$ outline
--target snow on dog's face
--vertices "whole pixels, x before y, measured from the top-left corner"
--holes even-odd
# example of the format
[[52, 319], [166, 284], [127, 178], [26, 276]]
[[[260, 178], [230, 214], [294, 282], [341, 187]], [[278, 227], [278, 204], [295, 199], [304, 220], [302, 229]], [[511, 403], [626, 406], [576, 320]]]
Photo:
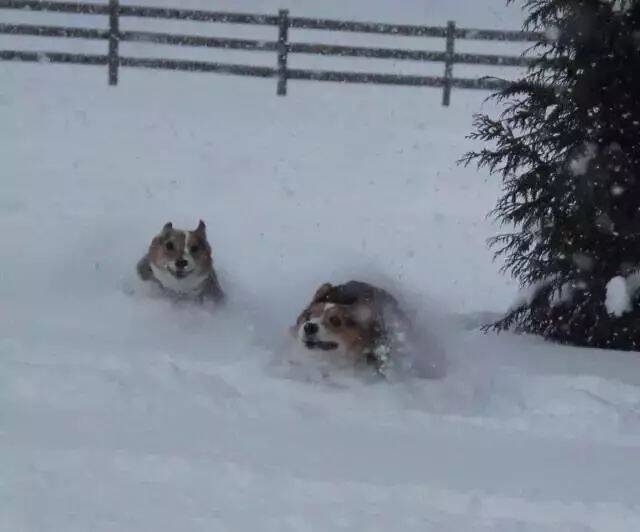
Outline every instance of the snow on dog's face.
[[316, 294], [313, 301], [300, 315], [291, 333], [306, 349], [330, 352], [340, 356], [357, 357], [363, 354], [372, 341], [371, 326], [372, 313], [366, 305], [346, 305], [320, 301], [322, 294], [330, 285], [323, 285]]
[[164, 287], [179, 292], [187, 292], [193, 290], [210, 272], [212, 268], [211, 248], [206, 238], [206, 225], [200, 220], [198, 227], [193, 231], [174, 229], [172, 223], [168, 222], [157, 236], [152, 240], [148, 253], [151, 267], [155, 276]]

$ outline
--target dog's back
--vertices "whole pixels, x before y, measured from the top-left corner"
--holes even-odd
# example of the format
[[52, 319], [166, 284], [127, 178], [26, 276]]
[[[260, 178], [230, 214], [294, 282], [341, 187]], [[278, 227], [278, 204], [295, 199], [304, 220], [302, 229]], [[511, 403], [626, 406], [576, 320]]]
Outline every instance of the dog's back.
[[357, 281], [351, 281], [346, 283], [328, 288], [320, 297], [317, 301], [345, 305], [353, 305], [357, 303], [364, 304], [374, 312], [375, 316], [385, 322], [391, 319], [400, 320], [407, 326], [411, 324], [407, 316], [401, 308], [395, 297], [391, 295], [388, 291], [365, 282]]

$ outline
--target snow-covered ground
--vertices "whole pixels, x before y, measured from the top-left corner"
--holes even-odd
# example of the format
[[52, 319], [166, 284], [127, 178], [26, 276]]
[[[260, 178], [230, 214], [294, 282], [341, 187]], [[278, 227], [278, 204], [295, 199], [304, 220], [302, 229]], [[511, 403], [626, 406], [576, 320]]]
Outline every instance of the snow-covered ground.
[[[517, 287], [499, 275], [484, 242], [496, 229], [485, 217], [499, 192], [499, 182], [454, 162], [473, 145], [465, 138], [474, 111], [491, 109], [482, 92], [454, 91], [451, 109], [440, 107], [440, 90], [291, 83], [288, 98], [275, 98], [275, 81], [167, 72], [121, 71], [121, 85], [109, 89], [103, 68], [0, 63], [0, 225], [3, 237], [0, 276], [0, 530], [9, 532], [180, 531], [578, 531], [640, 531], [640, 360], [637, 354], [565, 348], [522, 337], [485, 335], [469, 329], [482, 313], [506, 309]], [[339, 373], [326, 380], [287, 369], [280, 357], [288, 348], [286, 330], [318, 284], [352, 278], [373, 280], [391, 286], [417, 309], [421, 325], [436, 334], [449, 360], [447, 377], [433, 381], [372, 382]], [[135, 278], [134, 265], [164, 221], [194, 227], [200, 217], [207, 221], [221, 278], [231, 299], [229, 308], [215, 315], [148, 296]], [[517, 9], [502, 10], [501, 1], [483, 2], [406, 1], [406, 12], [391, 7], [392, 1], [256, 2], [220, 2], [220, 8], [270, 12], [285, 6], [303, 15], [436, 24], [453, 17], [462, 26], [516, 28], [521, 17]], [[31, 48], [52, 48], [40, 41], [29, 40]], [[17, 47], [4, 37], [1, 48]]]

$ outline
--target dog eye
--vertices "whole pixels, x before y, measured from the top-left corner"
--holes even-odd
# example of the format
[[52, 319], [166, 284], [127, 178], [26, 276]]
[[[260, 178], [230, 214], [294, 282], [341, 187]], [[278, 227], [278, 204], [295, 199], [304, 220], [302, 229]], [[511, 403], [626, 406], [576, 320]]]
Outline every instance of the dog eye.
[[329, 320], [332, 325], [336, 327], [340, 327], [342, 324], [342, 323], [341, 319], [335, 316], [332, 316]]
[[200, 246], [198, 245], [193, 245], [189, 248], [190, 252], [190, 253], [194, 254], [198, 252], [200, 250]]
[[165, 243], [165, 249], [168, 251], [173, 251], [174, 249], [174, 244], [170, 241], [169, 241]]

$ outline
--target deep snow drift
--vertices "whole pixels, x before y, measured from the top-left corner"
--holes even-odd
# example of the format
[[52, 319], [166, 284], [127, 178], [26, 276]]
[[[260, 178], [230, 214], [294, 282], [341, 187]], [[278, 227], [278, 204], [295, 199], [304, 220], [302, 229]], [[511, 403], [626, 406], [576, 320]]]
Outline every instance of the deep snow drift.
[[[0, 272], [0, 531], [187, 531], [237, 530], [632, 531], [640, 529], [640, 362], [638, 355], [563, 348], [528, 338], [484, 335], [470, 329], [483, 312], [502, 311], [511, 300], [516, 288], [499, 275], [484, 240], [496, 230], [484, 217], [496, 198], [500, 184], [454, 162], [471, 145], [464, 137], [486, 93], [454, 91], [451, 109], [441, 108], [439, 91], [292, 83], [288, 98], [276, 99], [274, 81], [124, 70], [118, 88], [107, 88], [104, 68], [0, 64], [0, 126], [2, 261]], [[444, 380], [371, 383], [343, 373], [324, 380], [312, 372], [291, 371], [280, 359], [287, 347], [287, 328], [319, 283], [358, 277], [390, 285], [415, 307], [448, 355], [449, 371]], [[133, 269], [152, 235], [168, 220], [188, 227], [206, 219], [218, 267], [231, 300], [228, 310], [214, 314], [147, 296]], [[517, 27], [516, 19], [492, 19], [483, 8], [466, 14], [458, 1], [458, 12], [444, 13], [469, 25]], [[346, 3], [344, 16], [335, 2], [309, 15], [356, 17], [355, 2]], [[360, 18], [406, 21], [379, 2]], [[246, 8], [264, 12], [279, 6], [256, 2]], [[298, 2], [299, 15], [312, 6]]]

